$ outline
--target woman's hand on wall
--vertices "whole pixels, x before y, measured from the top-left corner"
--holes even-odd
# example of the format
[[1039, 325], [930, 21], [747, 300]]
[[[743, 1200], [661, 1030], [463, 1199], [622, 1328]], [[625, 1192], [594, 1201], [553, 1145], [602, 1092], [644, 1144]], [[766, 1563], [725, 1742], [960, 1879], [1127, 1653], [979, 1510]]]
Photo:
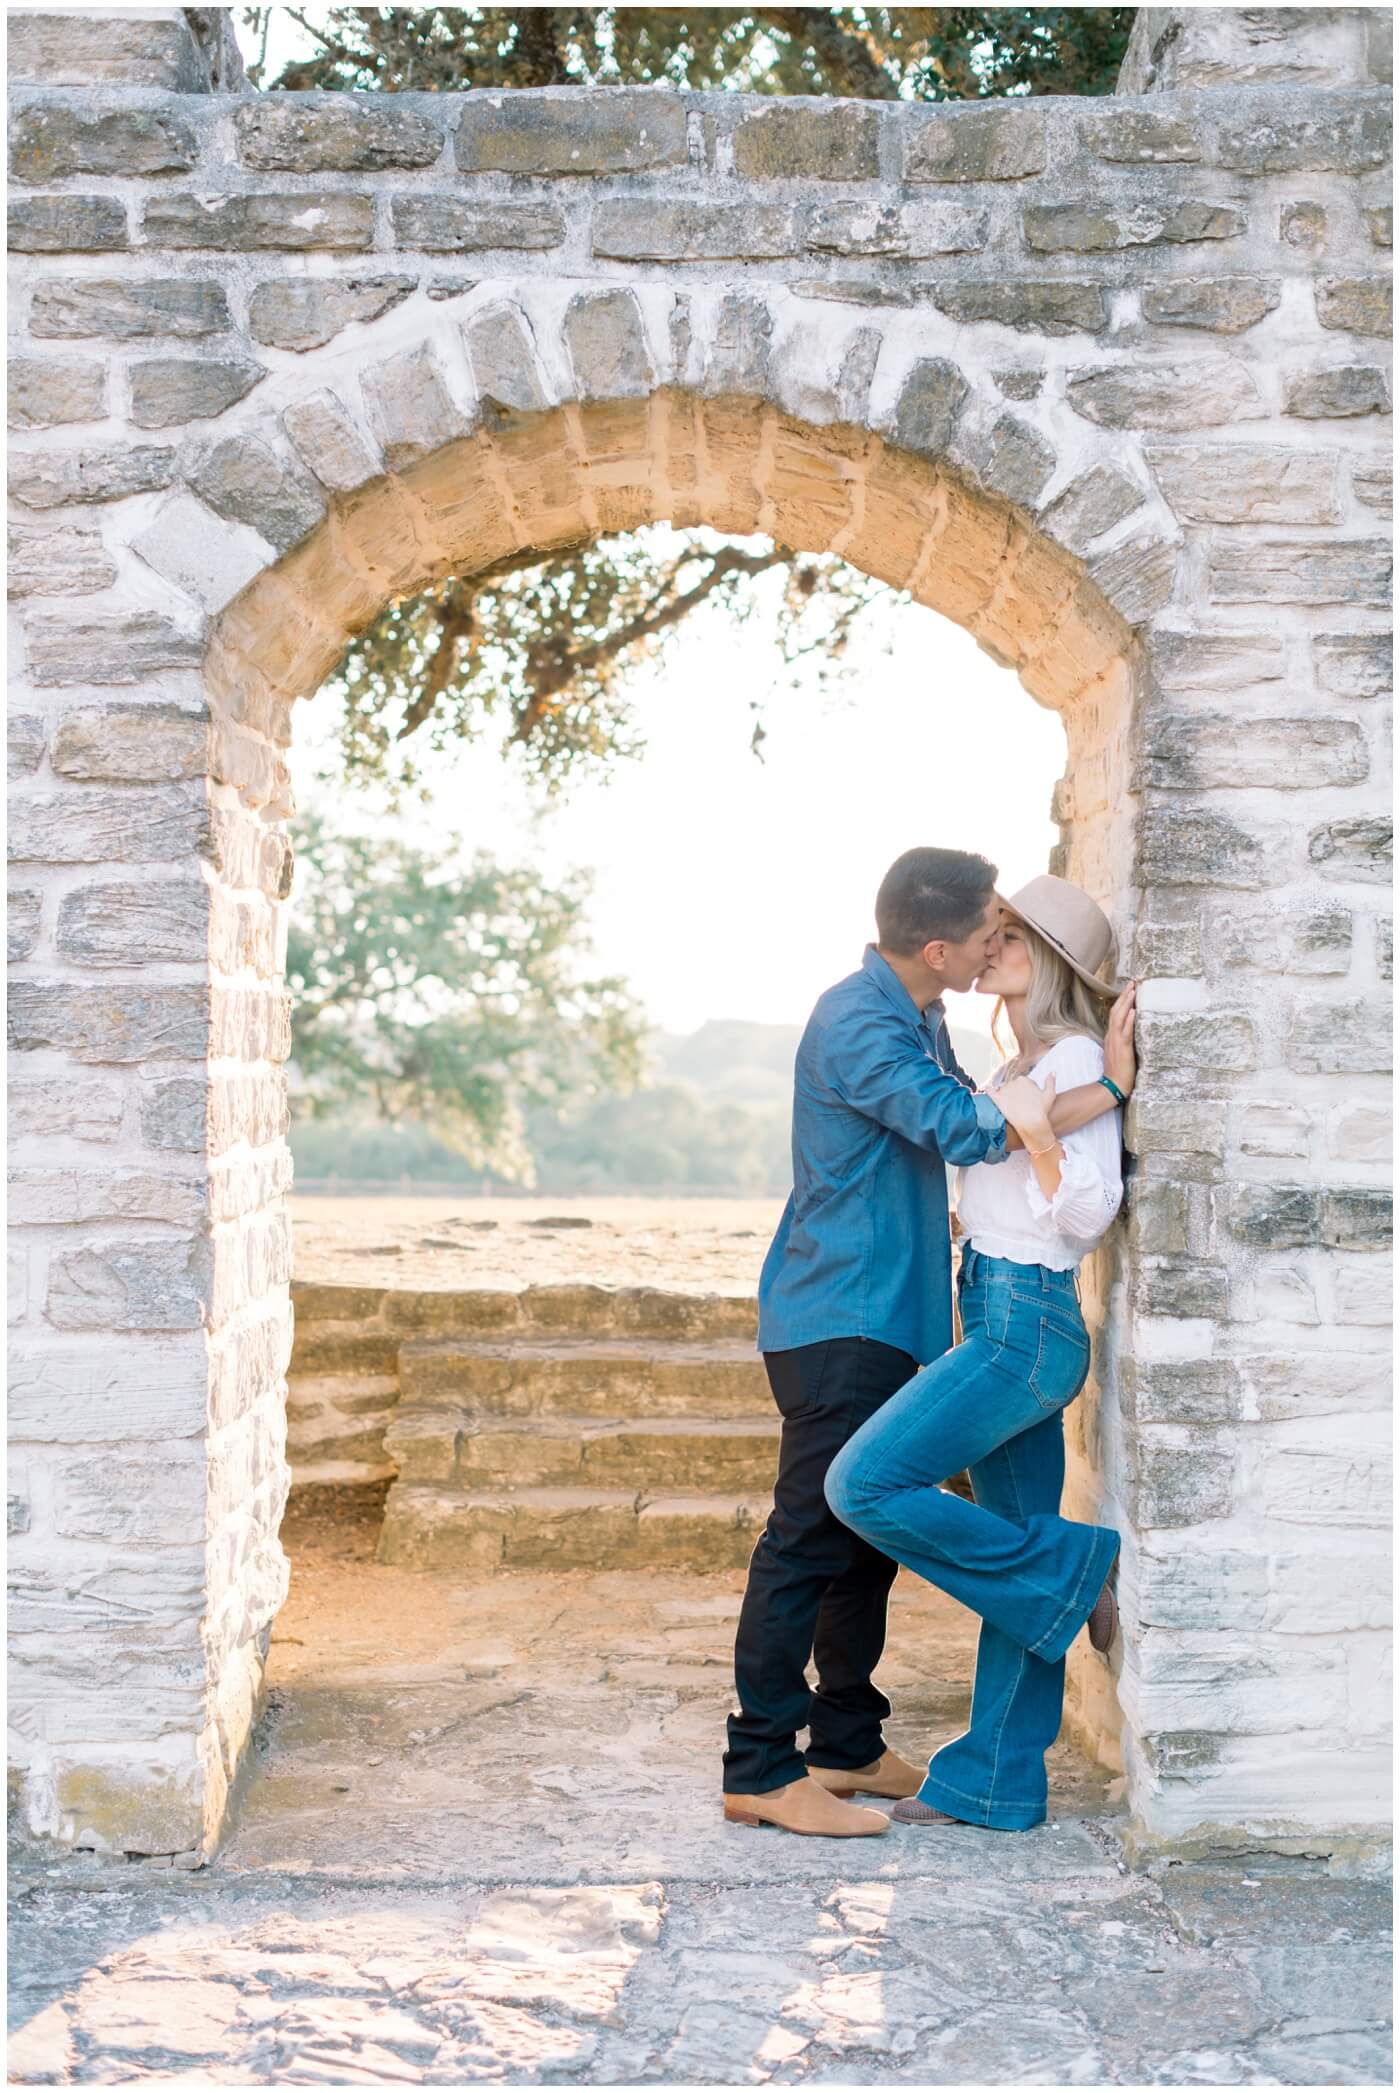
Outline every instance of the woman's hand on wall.
[[1134, 1039], [1136, 1009], [1135, 1004], [1138, 983], [1133, 980], [1115, 1001], [1110, 1012], [1104, 1045], [1105, 1073], [1126, 1098], [1131, 1094], [1136, 1080], [1137, 1066]]

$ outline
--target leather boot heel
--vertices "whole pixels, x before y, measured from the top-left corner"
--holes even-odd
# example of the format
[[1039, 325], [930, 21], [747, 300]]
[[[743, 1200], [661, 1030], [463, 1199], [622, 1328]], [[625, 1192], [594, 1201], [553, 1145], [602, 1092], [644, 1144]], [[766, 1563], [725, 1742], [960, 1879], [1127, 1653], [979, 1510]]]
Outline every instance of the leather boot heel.
[[726, 1800], [723, 1813], [727, 1821], [751, 1827], [762, 1827], [765, 1820], [753, 1812], [732, 1806]]

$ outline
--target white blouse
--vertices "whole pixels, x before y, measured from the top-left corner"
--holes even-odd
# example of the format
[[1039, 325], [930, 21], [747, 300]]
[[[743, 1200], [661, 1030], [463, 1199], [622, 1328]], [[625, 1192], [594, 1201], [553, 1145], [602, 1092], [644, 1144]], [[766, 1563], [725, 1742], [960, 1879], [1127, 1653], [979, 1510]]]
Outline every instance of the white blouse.
[[[1063, 1271], [1074, 1269], [1095, 1246], [1116, 1215], [1122, 1199], [1121, 1111], [1117, 1107], [1062, 1138], [1061, 1181], [1052, 1201], [1044, 1196], [1025, 1150], [1014, 1150], [1003, 1163], [970, 1165], [960, 1172], [954, 1197], [964, 1241], [986, 1256]], [[1053, 1073], [1059, 1094], [1096, 1080], [1105, 1072], [1102, 1045], [1088, 1036], [1076, 1035], [1057, 1041], [1027, 1074], [1040, 1087]], [[1005, 1075], [1004, 1067], [993, 1076], [989, 1089], [992, 1095]]]

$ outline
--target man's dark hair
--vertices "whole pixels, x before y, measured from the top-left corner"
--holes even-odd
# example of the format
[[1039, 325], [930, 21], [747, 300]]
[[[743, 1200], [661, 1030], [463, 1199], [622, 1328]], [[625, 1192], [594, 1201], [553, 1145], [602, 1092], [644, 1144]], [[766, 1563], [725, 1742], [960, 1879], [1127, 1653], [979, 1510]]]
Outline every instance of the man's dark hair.
[[901, 958], [913, 956], [931, 941], [961, 942], [973, 933], [994, 892], [998, 868], [981, 856], [954, 850], [923, 847], [907, 851], [893, 863], [880, 885], [875, 905], [879, 947]]

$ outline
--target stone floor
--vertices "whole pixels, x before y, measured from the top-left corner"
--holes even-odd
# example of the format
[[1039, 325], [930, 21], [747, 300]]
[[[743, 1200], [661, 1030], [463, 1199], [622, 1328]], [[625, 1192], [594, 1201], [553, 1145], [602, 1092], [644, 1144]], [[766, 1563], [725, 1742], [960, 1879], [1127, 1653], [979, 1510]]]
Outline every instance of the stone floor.
[[[268, 1713], [235, 1827], [216, 1863], [198, 1874], [20, 1852], [11, 1860], [11, 2077], [22, 2083], [373, 2084], [1389, 2084], [1389, 1898], [1384, 1884], [1333, 1878], [1322, 1864], [1264, 1858], [1130, 1874], [1118, 1855], [1113, 1787], [1063, 1745], [1054, 1754], [1051, 1823], [1027, 1836], [896, 1827], [882, 1839], [836, 1845], [722, 1824], [716, 1767], [741, 1576], [518, 1575], [479, 1584], [374, 1564], [372, 1521], [323, 1496], [288, 1520], [293, 1592], [275, 1631]], [[974, 1624], [961, 1610], [901, 1577], [882, 1682], [897, 1707], [891, 1738], [916, 1758], [960, 1723]]]

